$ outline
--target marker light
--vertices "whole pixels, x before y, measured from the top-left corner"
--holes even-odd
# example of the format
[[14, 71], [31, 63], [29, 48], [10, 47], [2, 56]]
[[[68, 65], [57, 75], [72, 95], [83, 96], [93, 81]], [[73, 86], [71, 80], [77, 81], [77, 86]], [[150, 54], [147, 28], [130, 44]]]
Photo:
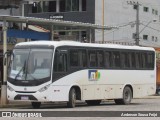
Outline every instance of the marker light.
[[13, 91], [14, 91], [14, 89], [8, 85], [7, 86], [8, 90]]
[[47, 85], [38, 90], [40, 92], [42, 92], [48, 89], [50, 85], [51, 84]]

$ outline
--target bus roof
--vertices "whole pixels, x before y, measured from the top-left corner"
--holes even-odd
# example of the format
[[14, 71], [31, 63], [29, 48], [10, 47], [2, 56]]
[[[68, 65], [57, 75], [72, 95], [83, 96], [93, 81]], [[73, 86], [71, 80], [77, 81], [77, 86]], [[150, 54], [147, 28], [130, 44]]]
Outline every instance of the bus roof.
[[23, 42], [16, 44], [15, 48], [16, 47], [21, 46], [41, 46], [45, 45], [57, 47], [62, 46], [74, 46], [79, 47], [77, 46], [84, 47], [94, 47], [98, 48], [96, 47], [104, 48], [108, 48], [123, 49], [128, 49], [143, 50], [148, 50], [155, 51], [155, 49], [151, 47], [147, 47], [135, 46], [119, 45], [120, 44], [105, 44], [89, 43], [84, 43], [73, 41], [33, 41], [29, 42]]

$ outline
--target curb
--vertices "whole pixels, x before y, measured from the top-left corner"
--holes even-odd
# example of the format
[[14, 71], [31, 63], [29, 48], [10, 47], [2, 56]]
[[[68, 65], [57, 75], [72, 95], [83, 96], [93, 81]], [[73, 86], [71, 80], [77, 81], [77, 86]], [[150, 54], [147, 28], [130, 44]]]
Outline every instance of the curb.
[[24, 107], [31, 106], [31, 103], [29, 102], [24, 102], [26, 103], [22, 102], [16, 102], [12, 101], [14, 102], [8, 102], [7, 104], [3, 105], [0, 104], [0, 108], [7, 108], [20, 107]]
[[30, 104], [22, 104], [24, 105], [20, 104], [7, 104], [5, 105], [0, 105], [0, 108], [8, 108], [21, 107], [27, 107], [32, 105]]
[[156, 95], [154, 96], [149, 96], [141, 98], [139, 99], [160, 99], [160, 96]]

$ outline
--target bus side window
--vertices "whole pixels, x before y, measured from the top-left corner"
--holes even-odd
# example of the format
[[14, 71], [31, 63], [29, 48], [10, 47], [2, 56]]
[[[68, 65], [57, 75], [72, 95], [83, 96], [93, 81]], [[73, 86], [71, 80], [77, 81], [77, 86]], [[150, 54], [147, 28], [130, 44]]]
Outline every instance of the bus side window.
[[89, 51], [89, 63], [90, 67], [96, 67], [97, 66], [96, 63], [96, 53], [93, 49], [93, 51]]
[[142, 64], [141, 53], [137, 52], [136, 53], [136, 67], [137, 69], [141, 69], [142, 68]]
[[133, 52], [131, 52], [131, 63], [132, 69], [135, 69], [136, 67], [136, 60], [135, 53]]
[[113, 63], [113, 67], [119, 68], [120, 66], [120, 53], [118, 51], [114, 51], [112, 54]]
[[128, 54], [129, 64], [129, 68], [132, 69], [132, 55], [130, 51]]
[[65, 53], [60, 53], [56, 52], [55, 54], [54, 63], [54, 71], [57, 72], [66, 72], [67, 70], [67, 54]]
[[130, 61], [128, 52], [122, 52], [121, 55], [121, 63], [123, 68], [129, 68], [130, 66]]
[[70, 65], [71, 67], [75, 67], [79, 66], [79, 56], [78, 52], [79, 54], [78, 50], [70, 50]]
[[63, 53], [61, 54], [60, 54], [58, 68], [59, 68], [59, 72], [66, 72], [67, 70], [67, 55]]
[[109, 68], [111, 67], [111, 52], [107, 51], [106, 50], [105, 55], [104, 60], [105, 58], [104, 62], [106, 67]]
[[147, 56], [147, 67], [150, 69], [154, 69], [154, 53], [148, 53]]
[[81, 50], [79, 51], [80, 61], [80, 66], [83, 67], [87, 67], [87, 57], [86, 50]]
[[142, 62], [142, 68], [147, 69], [147, 63], [146, 65], [147, 61], [147, 53], [143, 53], [141, 54]]
[[98, 51], [97, 54], [98, 63], [98, 67], [104, 67], [104, 55], [103, 51]]

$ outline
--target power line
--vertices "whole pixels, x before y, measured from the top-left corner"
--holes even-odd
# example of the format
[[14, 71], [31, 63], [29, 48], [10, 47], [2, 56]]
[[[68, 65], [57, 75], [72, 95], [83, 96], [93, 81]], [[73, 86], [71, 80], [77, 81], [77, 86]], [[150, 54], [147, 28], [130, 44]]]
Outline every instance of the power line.
[[160, 32], [160, 30], [154, 28], [149, 26], [144, 25], [146, 24], [140, 23], [144, 26], [146, 26], [146, 27], [156, 31]]
[[153, 47], [157, 46], [155, 47], [160, 47], [160, 45], [157, 45], [156, 43], [149, 41], [143, 41], [145, 40], [141, 41], [142, 44], [146, 43], [147, 44], [151, 44], [155, 46]]

